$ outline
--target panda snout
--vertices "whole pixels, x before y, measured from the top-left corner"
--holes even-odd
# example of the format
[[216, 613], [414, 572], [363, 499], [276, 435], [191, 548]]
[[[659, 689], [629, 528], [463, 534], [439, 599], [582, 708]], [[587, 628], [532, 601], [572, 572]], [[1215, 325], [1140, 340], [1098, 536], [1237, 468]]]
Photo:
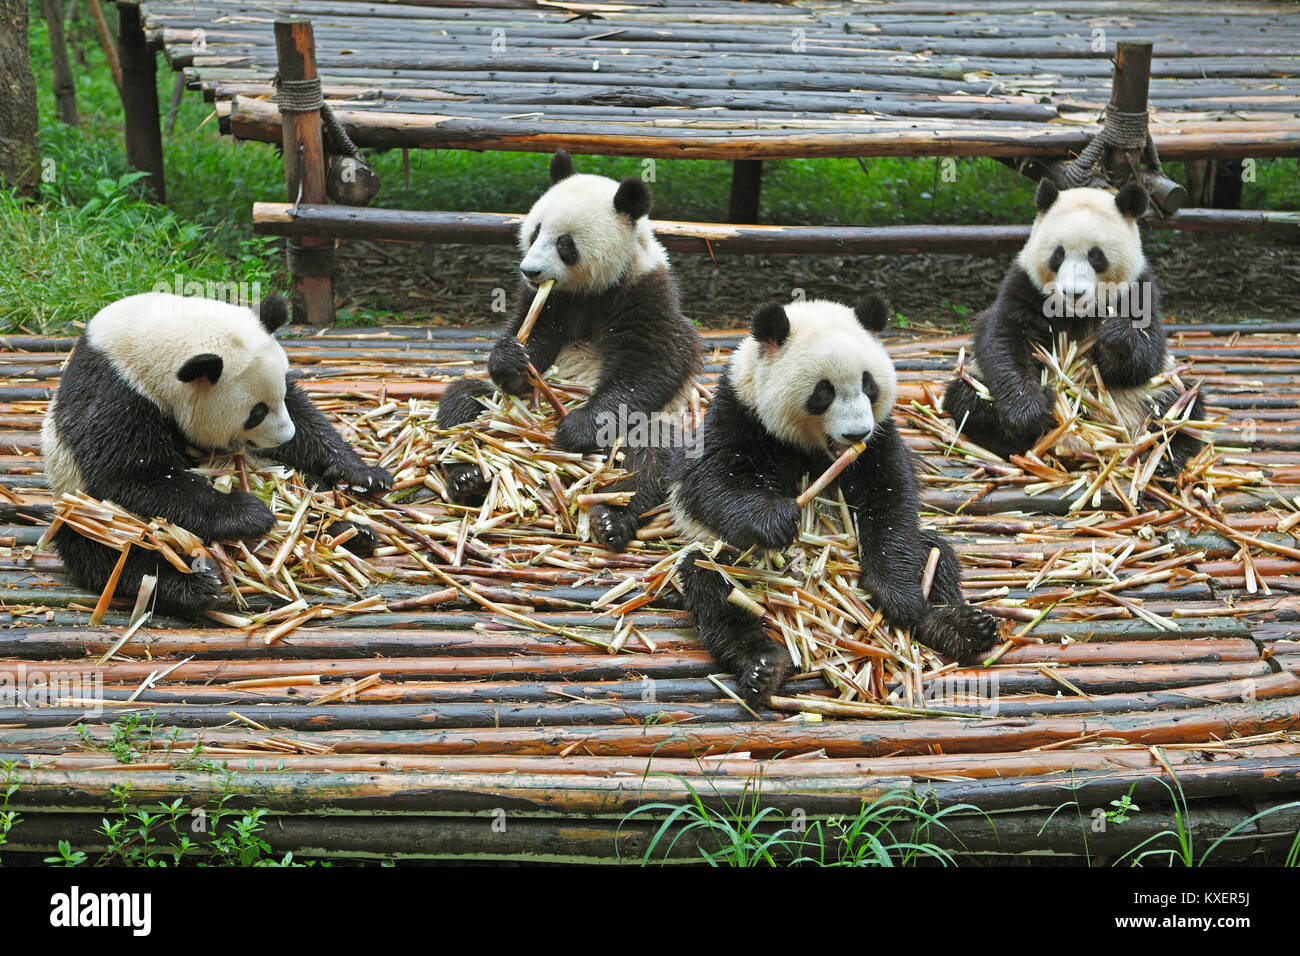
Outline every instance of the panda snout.
[[871, 433], [868, 431], [856, 431], [854, 432], [846, 432], [841, 434], [840, 439], [847, 444], [853, 444], [866, 438]]
[[543, 272], [542, 268], [527, 266], [521, 266], [521, 273], [530, 281], [534, 281], [534, 282], [540, 278]]

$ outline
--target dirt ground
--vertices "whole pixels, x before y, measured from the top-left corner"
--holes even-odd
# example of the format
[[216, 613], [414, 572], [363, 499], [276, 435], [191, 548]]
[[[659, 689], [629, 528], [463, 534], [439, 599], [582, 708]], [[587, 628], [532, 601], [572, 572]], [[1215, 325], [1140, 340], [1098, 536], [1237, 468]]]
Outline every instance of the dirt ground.
[[[884, 293], [897, 311], [916, 324], [960, 327], [967, 317], [992, 303], [1012, 253], [992, 255], [819, 256], [730, 255], [713, 260], [699, 254], [677, 254], [672, 261], [680, 285], [684, 312], [705, 327], [737, 328], [754, 308], [769, 298], [790, 299], [801, 288], [806, 296], [851, 298], [871, 288]], [[340, 271], [337, 298], [342, 308], [355, 312], [367, 309], [391, 312], [379, 324], [492, 325], [501, 321], [499, 288], [514, 294], [517, 258], [514, 247], [345, 242], [340, 245]], [[1166, 321], [1300, 320], [1300, 245], [1244, 236], [1159, 233], [1146, 235], [1146, 252], [1156, 268]]]

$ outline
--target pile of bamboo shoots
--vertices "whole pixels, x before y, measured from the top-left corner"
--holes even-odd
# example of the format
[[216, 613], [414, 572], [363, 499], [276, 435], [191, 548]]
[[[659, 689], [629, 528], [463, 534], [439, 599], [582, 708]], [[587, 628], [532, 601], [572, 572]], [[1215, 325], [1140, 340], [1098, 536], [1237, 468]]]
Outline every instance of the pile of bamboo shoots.
[[[1200, 383], [1186, 385], [1180, 376], [1187, 368], [1174, 367], [1150, 380], [1152, 386], [1172, 385], [1179, 395], [1162, 416], [1149, 415], [1147, 428], [1133, 427], [1133, 416], [1122, 407], [1125, 399], [1106, 387], [1095, 364], [1087, 357], [1096, 340], [1072, 341], [1063, 334], [1050, 351], [1037, 348], [1035, 357], [1042, 364], [1041, 381], [1055, 396], [1053, 414], [1057, 425], [1022, 455], [1011, 455], [1009, 470], [997, 456], [962, 436], [959, 424], [946, 419], [932, 393], [928, 403], [915, 402], [902, 411], [909, 422], [934, 437], [936, 446], [946, 454], [968, 458], [992, 474], [1024, 473], [1036, 479], [1025, 486], [1029, 495], [1052, 493], [1071, 498], [1070, 511], [1101, 507], [1103, 493], [1109, 491], [1130, 514], [1158, 476], [1161, 464], [1170, 460], [1171, 441], [1179, 434], [1187, 434], [1206, 444], [1182, 472], [1191, 482], [1214, 463], [1213, 422], [1191, 418]], [[988, 400], [988, 389], [966, 369], [964, 349], [958, 360], [957, 374]]]
[[[768, 634], [785, 648], [802, 676], [822, 675], [836, 695], [773, 696], [775, 708], [842, 716], [904, 716], [934, 712], [925, 708], [927, 680], [954, 668], [933, 651], [912, 641], [907, 631], [888, 625], [858, 585], [861, 568], [853, 514], [838, 487], [831, 498], [823, 492], [866, 446], [859, 443], [849, 449], [797, 499], [803, 508], [799, 537], [789, 549], [778, 551], [749, 550], [728, 562], [721, 561], [722, 542], [686, 544], [664, 556], [641, 576], [642, 596], [614, 609], [616, 635], [632, 623], [621, 616], [660, 595], [670, 586], [679, 587], [682, 563], [689, 561], [722, 575], [732, 587], [728, 601], [759, 618]], [[592, 604], [598, 610], [633, 589], [635, 583], [629, 578]], [[940, 554], [933, 548], [920, 583], [927, 598]], [[743, 704], [730, 690], [719, 684], [720, 690]]]

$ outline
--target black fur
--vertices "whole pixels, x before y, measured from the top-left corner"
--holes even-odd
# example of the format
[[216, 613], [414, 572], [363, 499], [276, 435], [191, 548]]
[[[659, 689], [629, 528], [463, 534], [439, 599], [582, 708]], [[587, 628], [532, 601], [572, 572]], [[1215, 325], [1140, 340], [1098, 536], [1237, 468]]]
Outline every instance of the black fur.
[[872, 295], [863, 299], [855, 308], [855, 314], [860, 324], [869, 331], [874, 333], [882, 331], [887, 325], [892, 311], [884, 299], [876, 295]]
[[573, 175], [574, 169], [570, 155], [565, 150], [559, 149], [553, 156], [549, 165], [550, 182], [553, 185]]
[[[220, 493], [205, 478], [188, 471], [187, 440], [175, 420], [131, 387], [102, 352], [92, 347], [83, 335], [64, 371], [53, 412], [57, 435], [76, 460], [83, 479], [83, 492], [93, 497], [112, 501], [144, 518], [162, 517], [211, 542], [261, 538], [274, 524], [273, 514], [259, 499], [239, 489]], [[332, 481], [341, 480], [379, 490], [392, 486], [387, 474], [364, 464], [296, 387], [291, 385], [287, 404], [298, 431], [293, 441], [267, 454], [284, 463]], [[213, 568], [182, 574], [152, 551], [131, 550], [116, 592], [122, 596], [134, 595], [144, 574], [158, 575], [157, 602], [160, 608], [187, 614], [200, 612], [215, 603], [222, 585]], [[68, 570], [82, 587], [101, 592], [120, 554], [67, 529], [59, 529], [53, 543]]]
[[272, 293], [261, 300], [259, 308], [259, 319], [269, 333], [273, 333], [287, 322], [289, 317], [289, 307], [288, 300], [281, 293]]
[[1145, 213], [1148, 207], [1149, 197], [1144, 188], [1136, 181], [1132, 181], [1121, 188], [1115, 198], [1116, 206], [1123, 215], [1131, 219], [1137, 219]]
[[[602, 358], [602, 377], [586, 402], [571, 409], [556, 431], [555, 445], [570, 451], [589, 452], [608, 449], [597, 441], [604, 415], [616, 422], [631, 414], [649, 415], [662, 410], [699, 371], [700, 342], [694, 326], [681, 314], [676, 283], [667, 269], [660, 269], [595, 295], [552, 291], [525, 346], [514, 338], [535, 292], [526, 282], [521, 284], [512, 316], [489, 358], [488, 370], [493, 382], [507, 394], [526, 395], [531, 389], [526, 375], [529, 362], [542, 373], [554, 363], [566, 346], [589, 342]], [[637, 490], [637, 497], [624, 509], [602, 507], [591, 510], [592, 525], [603, 545], [620, 552], [632, 538], [643, 514], [663, 501], [662, 479], [671, 453], [669, 449], [630, 449], [626, 465], [636, 474], [611, 490]], [[473, 419], [483, 410], [478, 398], [492, 391], [483, 380], [460, 379], [448, 387], [439, 405], [438, 426], [444, 428]], [[456, 501], [472, 501], [487, 490], [476, 465], [455, 465], [447, 468], [449, 491]]]
[[[973, 349], [982, 378], [994, 401], [986, 401], [962, 378], [953, 379], [944, 393], [944, 410], [971, 440], [1003, 457], [1025, 452], [1055, 426], [1052, 394], [1040, 381], [1041, 366], [1034, 358], [1035, 345], [1048, 349], [1061, 330], [1080, 340], [1095, 333], [1098, 339], [1091, 353], [1107, 386], [1114, 387], [1139, 386], [1164, 370], [1167, 353], [1166, 336], [1159, 317], [1159, 304], [1154, 275], [1148, 267], [1138, 278], [1137, 283], [1149, 283], [1151, 312], [1147, 326], [1139, 328], [1128, 318], [1051, 317], [1047, 313], [1046, 296], [1037, 289], [1026, 272], [1017, 264], [1005, 277], [994, 305], [976, 317]], [[1175, 474], [1202, 445], [1198, 440], [1181, 433], [1173, 441], [1169, 459]], [[1198, 419], [1204, 415], [1203, 404], [1198, 396], [1191, 414]]]
[[755, 314], [751, 323], [751, 333], [756, 340], [762, 343], [778, 346], [782, 345], [788, 336], [790, 329], [788, 317], [783, 305], [776, 303], [770, 303], [761, 307]]
[[[996, 620], [963, 602], [959, 564], [951, 548], [938, 534], [920, 527], [918, 488], [911, 458], [891, 419], [885, 418], [872, 433], [865, 451], [836, 481], [856, 513], [862, 570], [860, 583], [890, 624], [910, 629], [915, 640], [968, 664], [992, 644], [997, 634]], [[689, 515], [735, 548], [788, 548], [798, 533], [800, 510], [795, 500], [804, 475], [819, 476], [831, 462], [825, 454], [809, 452], [772, 436], [725, 378], [717, 389], [703, 426], [702, 453], [695, 460], [679, 454], [672, 476], [677, 502]], [[714, 571], [686, 567], [683, 576], [685, 598], [706, 648], [737, 677], [742, 694], [751, 701], [764, 703], [794, 668], [786, 652], [766, 635], [756, 619], [725, 601], [730, 588]], [[922, 595], [921, 576], [932, 547], [941, 549], [929, 600]]]
[[206, 378], [211, 385], [215, 385], [219, 380], [222, 374], [224, 366], [223, 358], [213, 353], [203, 353], [193, 356], [183, 364], [175, 376], [182, 382], [188, 383], [196, 381], [201, 378]]
[[652, 204], [652, 196], [649, 186], [641, 179], [637, 177], [629, 177], [621, 182], [614, 197], [614, 207], [616, 211], [628, 217], [630, 221], [635, 222], [642, 217], [649, 214]]
[[1035, 209], [1040, 213], [1046, 212], [1053, 205], [1059, 194], [1059, 189], [1050, 178], [1043, 178], [1039, 182], [1035, 192]]

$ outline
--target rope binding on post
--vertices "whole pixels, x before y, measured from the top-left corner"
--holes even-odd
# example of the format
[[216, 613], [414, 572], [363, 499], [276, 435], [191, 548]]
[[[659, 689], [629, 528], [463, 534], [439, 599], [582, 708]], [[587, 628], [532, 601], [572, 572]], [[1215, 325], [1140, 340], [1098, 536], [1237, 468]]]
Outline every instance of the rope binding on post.
[[1061, 164], [1059, 174], [1064, 188], [1075, 188], [1089, 185], [1095, 176], [1099, 176], [1097, 165], [1104, 147], [1126, 150], [1142, 150], [1145, 160], [1155, 174], [1162, 175], [1162, 166], [1155, 146], [1149, 133], [1147, 112], [1124, 112], [1109, 103], [1106, 108], [1102, 128], [1089, 142], [1074, 161]]

